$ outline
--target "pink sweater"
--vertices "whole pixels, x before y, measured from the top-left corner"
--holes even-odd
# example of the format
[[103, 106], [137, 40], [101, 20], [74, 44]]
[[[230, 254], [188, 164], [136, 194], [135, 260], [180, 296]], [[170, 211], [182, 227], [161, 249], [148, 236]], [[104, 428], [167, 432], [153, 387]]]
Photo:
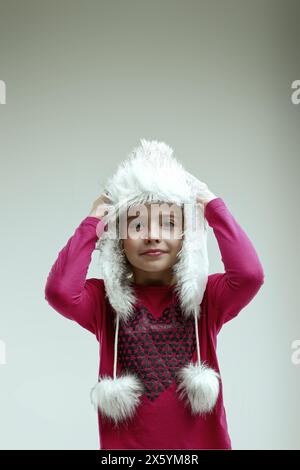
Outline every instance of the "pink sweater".
[[[134, 321], [124, 329], [120, 321], [117, 375], [121, 373], [123, 367], [138, 371], [145, 385], [145, 391], [133, 420], [115, 429], [98, 413], [98, 422], [100, 449], [231, 449], [223, 398], [222, 379], [220, 383], [220, 393], [212, 414], [192, 416], [177, 395], [174, 374], [177, 369], [192, 360], [197, 361], [194, 320], [183, 322], [178, 301], [172, 286], [143, 286], [134, 284], [138, 300]], [[217, 239], [225, 272], [210, 274], [202, 302], [202, 313], [198, 322], [201, 358], [220, 373], [216, 350], [217, 336], [223, 324], [234, 318], [255, 296], [264, 282], [264, 272], [257, 254], [250, 240], [234, 218], [223, 200], [219, 197], [206, 204], [205, 216]], [[114, 336], [113, 312], [105, 294], [104, 280], [95, 278], [86, 279], [88, 269], [96, 242], [104, 230], [104, 223], [96, 217], [87, 216], [80, 224], [59, 254], [48, 276], [45, 291], [45, 298], [56, 311], [94, 333], [99, 343], [99, 368], [95, 383], [100, 375], [113, 376]], [[146, 323], [150, 334], [139, 338], [137, 325]], [[133, 326], [137, 335], [135, 343], [131, 342]], [[165, 331], [169, 333], [167, 350]], [[166, 323], [170, 327], [164, 330]]]

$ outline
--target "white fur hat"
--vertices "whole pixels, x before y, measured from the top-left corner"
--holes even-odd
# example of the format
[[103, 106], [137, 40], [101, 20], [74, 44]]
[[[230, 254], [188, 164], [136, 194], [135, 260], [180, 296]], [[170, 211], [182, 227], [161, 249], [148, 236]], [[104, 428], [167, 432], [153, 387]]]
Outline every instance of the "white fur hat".
[[[207, 232], [208, 225], [204, 215], [203, 207], [196, 203], [196, 197], [203, 189], [203, 184], [183, 168], [173, 155], [173, 149], [164, 142], [141, 140], [141, 144], [130, 153], [127, 159], [120, 164], [115, 174], [110, 178], [105, 187], [114, 207], [114, 216], [110, 216], [110, 220], [114, 221], [130, 207], [138, 204], [167, 202], [182, 206], [184, 211], [184, 234], [181, 248], [177, 256], [178, 260], [172, 268], [176, 278], [175, 291], [180, 302], [181, 312], [185, 319], [194, 316], [197, 346], [197, 364], [190, 363], [177, 371], [179, 399], [185, 398], [193, 414], [200, 414], [212, 411], [219, 395], [219, 373], [201, 361], [198, 327], [198, 319], [201, 313], [200, 305], [205, 291], [208, 277]], [[130, 280], [132, 275], [129, 264], [120, 245], [120, 237], [111, 235], [110, 229], [102, 233], [97, 245], [99, 252], [99, 264], [108, 299], [116, 315], [115, 320], [116, 325], [114, 355], [114, 368], [113, 377], [99, 377], [90, 394], [92, 404], [107, 418], [111, 419], [116, 425], [134, 415], [144, 389], [142, 380], [137, 375], [127, 371], [120, 377], [116, 376], [119, 322], [127, 322], [133, 313], [137, 299]]]

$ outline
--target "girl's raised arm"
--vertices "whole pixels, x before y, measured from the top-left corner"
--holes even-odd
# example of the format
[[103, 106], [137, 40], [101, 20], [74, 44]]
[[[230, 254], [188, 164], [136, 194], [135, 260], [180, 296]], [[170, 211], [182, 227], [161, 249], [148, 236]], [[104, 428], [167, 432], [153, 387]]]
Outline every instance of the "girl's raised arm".
[[100, 304], [104, 297], [104, 284], [102, 279], [86, 279], [87, 272], [90, 264], [93, 250], [98, 239], [104, 231], [105, 225], [102, 219], [107, 208], [105, 201], [105, 197], [101, 196], [95, 202], [89, 216], [84, 218], [66, 244], [58, 254], [57, 258], [53, 265], [47, 278], [45, 289], [45, 298], [50, 305], [57, 311], [64, 316], [75, 321], [96, 335], [102, 326], [96, 322], [101, 322], [101, 313]]
[[222, 325], [237, 315], [255, 296], [264, 282], [264, 275], [263, 268], [255, 249], [249, 238], [230, 212], [225, 203], [220, 197], [210, 201], [205, 207], [205, 216], [210, 226], [212, 227], [218, 243], [225, 270], [225, 273], [217, 273], [209, 275], [208, 279], [207, 290], [209, 302], [212, 307], [210, 314], [218, 333]]

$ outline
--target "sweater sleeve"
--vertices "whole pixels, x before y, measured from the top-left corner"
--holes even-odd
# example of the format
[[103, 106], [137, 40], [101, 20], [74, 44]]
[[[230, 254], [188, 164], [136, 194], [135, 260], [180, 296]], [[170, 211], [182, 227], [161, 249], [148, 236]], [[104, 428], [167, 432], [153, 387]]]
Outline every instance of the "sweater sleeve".
[[45, 299], [54, 309], [67, 318], [73, 320], [97, 336], [97, 332], [101, 326], [101, 302], [104, 296], [104, 285], [103, 280], [94, 278], [86, 279], [87, 272], [90, 264], [93, 250], [98, 239], [104, 231], [105, 225], [102, 220], [92, 216], [88, 216], [82, 221], [66, 244], [59, 253], [48, 275], [45, 288]]
[[208, 276], [207, 291], [209, 305], [212, 306], [209, 313], [210, 318], [217, 333], [219, 332], [223, 324], [236, 316], [255, 296], [264, 282], [264, 275], [263, 268], [253, 245], [245, 232], [237, 222], [222, 199], [218, 197], [209, 202], [205, 207], [205, 216], [209, 224], [213, 229], [221, 254], [221, 258], [225, 269], [225, 273], [216, 273]]

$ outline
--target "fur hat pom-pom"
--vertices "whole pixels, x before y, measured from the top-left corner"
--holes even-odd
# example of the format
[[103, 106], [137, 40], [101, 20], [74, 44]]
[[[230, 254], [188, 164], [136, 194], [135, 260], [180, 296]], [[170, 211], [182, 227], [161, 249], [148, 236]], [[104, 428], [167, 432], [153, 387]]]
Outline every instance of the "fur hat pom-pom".
[[140, 396], [142, 395], [144, 387], [142, 383], [138, 377], [132, 374], [125, 374], [114, 379], [114, 378], [107, 376], [102, 377], [91, 390], [90, 395], [91, 401], [95, 408], [99, 410], [105, 417], [110, 418], [117, 424], [124, 420], [132, 417], [135, 413], [136, 409], [140, 402]]
[[201, 365], [190, 363], [190, 364], [181, 369], [177, 373], [177, 378], [179, 379], [180, 383], [177, 389], [180, 399], [186, 399], [186, 404], [190, 404], [192, 414], [203, 414], [212, 411], [216, 403], [219, 393], [219, 381], [220, 375], [213, 369], [203, 363]]

